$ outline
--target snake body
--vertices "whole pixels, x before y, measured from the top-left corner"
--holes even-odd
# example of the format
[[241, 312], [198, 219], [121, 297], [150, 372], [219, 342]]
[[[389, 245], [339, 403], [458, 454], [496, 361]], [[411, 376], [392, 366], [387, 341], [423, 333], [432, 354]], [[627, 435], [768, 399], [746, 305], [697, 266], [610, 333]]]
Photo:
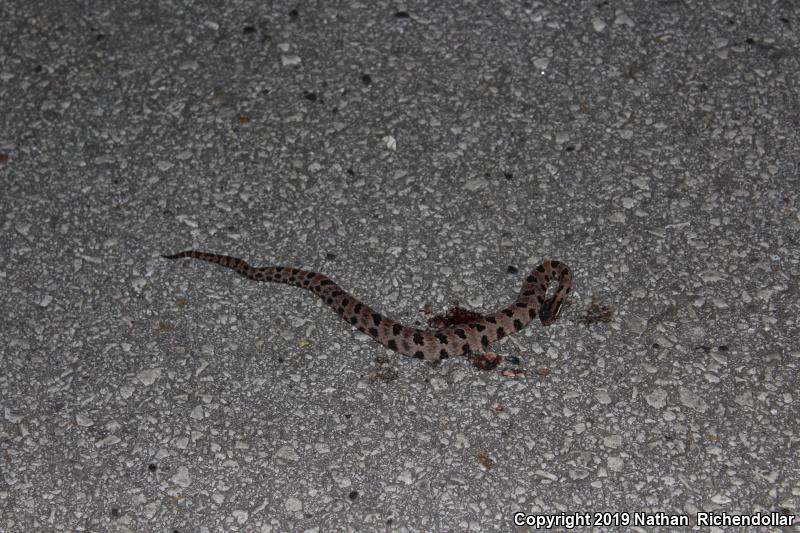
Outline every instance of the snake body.
[[[433, 361], [437, 361], [454, 356], [467, 356], [480, 353], [493, 343], [524, 328], [537, 316], [545, 326], [552, 324], [559, 316], [564, 302], [571, 289], [571, 273], [566, 264], [553, 260], [544, 261], [529, 273], [516, 300], [509, 306], [495, 313], [475, 317], [474, 321], [434, 330], [426, 330], [405, 326], [377, 312], [342, 289], [328, 277], [320, 273], [282, 266], [253, 267], [240, 258], [191, 250], [163, 256], [167, 259], [192, 258], [218, 264], [231, 269], [251, 280], [290, 284], [313, 292], [345, 320], [383, 345], [406, 356]], [[558, 287], [550, 298], [545, 298], [548, 287], [552, 281], [558, 282]]]

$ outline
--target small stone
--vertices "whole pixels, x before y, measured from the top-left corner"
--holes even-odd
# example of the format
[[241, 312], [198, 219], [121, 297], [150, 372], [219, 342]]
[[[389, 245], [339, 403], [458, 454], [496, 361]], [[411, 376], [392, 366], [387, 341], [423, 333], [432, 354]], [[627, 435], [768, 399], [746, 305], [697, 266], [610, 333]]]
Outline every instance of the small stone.
[[159, 508], [159, 504], [156, 502], [150, 502], [144, 506], [143, 511], [144, 516], [148, 519], [151, 520], [154, 518]]
[[659, 409], [665, 407], [667, 394], [663, 389], [656, 389], [650, 395], [645, 395], [645, 399], [650, 406], [654, 408]]
[[24, 236], [28, 236], [32, 225], [29, 223], [28, 223], [19, 222], [15, 223], [15, 228], [17, 232]]
[[161, 368], [153, 368], [151, 369], [143, 370], [137, 374], [137, 379], [143, 384], [147, 386], [151, 385], [160, 377], [161, 373]]
[[749, 391], [743, 392], [743, 394], [735, 396], [734, 401], [739, 405], [745, 407], [753, 407], [754, 402], [753, 401], [753, 394]]
[[711, 40], [714, 47], [715, 48], [722, 48], [728, 45], [729, 43], [728, 39], [727, 39], [723, 37], [717, 37]]
[[599, 403], [606, 405], [611, 403], [611, 399], [610, 396], [607, 391], [601, 390], [595, 394], [595, 397]]
[[533, 63], [536, 68], [540, 70], [546, 70], [549, 65], [550, 59], [545, 57], [546, 58], [539, 58], [535, 59]]
[[705, 270], [700, 272], [700, 277], [705, 283], [723, 281], [728, 278], [727, 274], [723, 272], [715, 270]]
[[8, 407], [4, 407], [4, 416], [6, 420], [12, 423], [18, 423], [22, 420], [22, 416], [14, 414]]
[[625, 25], [631, 28], [633, 28], [635, 25], [634, 21], [626, 14], [620, 13], [614, 21], [615, 25]]
[[610, 221], [616, 223], [625, 223], [626, 221], [626, 217], [625, 213], [621, 212], [614, 212], [609, 218]]
[[301, 58], [296, 55], [285, 55], [281, 57], [281, 62], [283, 66], [293, 66], [301, 64]]
[[722, 494], [719, 494], [719, 493], [712, 496], [711, 499], [712, 502], [719, 505], [723, 505], [727, 504], [731, 502], [730, 498]]
[[275, 455], [278, 458], [288, 461], [296, 462], [301, 458], [299, 456], [293, 448], [289, 446], [283, 446], [278, 449]]
[[246, 523], [249, 517], [249, 515], [247, 511], [241, 510], [234, 510], [232, 513], [238, 524], [242, 524]]
[[348, 476], [347, 476], [336, 473], [332, 473], [332, 477], [339, 487], [344, 489], [349, 487], [353, 484]]
[[95, 441], [95, 446], [99, 448], [106, 446], [110, 446], [121, 442], [121, 439], [115, 435], [110, 435], [106, 437], [96, 442]]
[[463, 184], [463, 188], [469, 191], [474, 192], [488, 186], [488, 182], [486, 180], [478, 178], [480, 179], [475, 179], [469, 180]]
[[607, 460], [607, 466], [609, 470], [618, 472], [622, 470], [624, 465], [624, 461], [620, 457], [616, 456], [610, 456]]
[[467, 301], [470, 307], [475, 308], [481, 308], [483, 305], [483, 296], [481, 295], [476, 295], [476, 296], [468, 298]]
[[390, 135], [389, 135], [382, 137], [382, 140], [385, 144], [388, 149], [394, 151], [398, 150], [397, 149], [397, 142], [396, 138]]
[[181, 465], [178, 469], [175, 475], [171, 479], [172, 482], [176, 484], [185, 488], [190, 486], [191, 482], [191, 478], [187, 467]]
[[570, 469], [568, 472], [570, 479], [575, 480], [580, 480], [584, 479], [589, 476], [589, 472], [585, 470]]
[[397, 479], [407, 485], [409, 485], [413, 482], [413, 478], [411, 473], [409, 470], [405, 470], [399, 475], [398, 475]]
[[604, 437], [603, 442], [605, 446], [614, 449], [619, 448], [622, 444], [623, 440], [621, 435], [615, 434], [616, 435], [611, 435]]
[[681, 386], [679, 390], [680, 401], [684, 406], [689, 407], [699, 412], [704, 413], [708, 407], [705, 401], [694, 392]]
[[93, 425], [94, 421], [90, 418], [83, 414], [79, 413], [75, 416], [77, 424], [82, 427], [89, 427]]
[[298, 512], [302, 511], [303, 507], [302, 502], [298, 499], [294, 497], [289, 497], [284, 504], [285, 509], [290, 512]]
[[541, 469], [537, 469], [534, 473], [538, 476], [553, 481], [557, 481], [559, 477], [555, 474]]

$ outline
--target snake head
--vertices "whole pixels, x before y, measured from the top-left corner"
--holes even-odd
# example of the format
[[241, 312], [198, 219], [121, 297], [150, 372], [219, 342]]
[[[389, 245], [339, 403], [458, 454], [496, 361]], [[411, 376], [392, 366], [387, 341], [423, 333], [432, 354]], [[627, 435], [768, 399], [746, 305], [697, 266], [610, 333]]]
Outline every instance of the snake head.
[[565, 297], [557, 292], [554, 296], [544, 302], [539, 312], [539, 318], [544, 326], [548, 326], [554, 323], [560, 316], [565, 299]]

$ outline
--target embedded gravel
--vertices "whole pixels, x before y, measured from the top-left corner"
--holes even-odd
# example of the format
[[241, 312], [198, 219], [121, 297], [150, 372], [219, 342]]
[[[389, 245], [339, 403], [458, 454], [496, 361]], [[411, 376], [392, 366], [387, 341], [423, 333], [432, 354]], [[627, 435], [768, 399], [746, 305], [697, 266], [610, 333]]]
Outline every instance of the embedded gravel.
[[[0, 532], [155, 531], [510, 531], [516, 514], [563, 520], [605, 510], [605, 519], [687, 520], [698, 532], [732, 529], [698, 522], [701, 512], [718, 517], [762, 513], [795, 525], [762, 527], [759, 531], [796, 531], [800, 506], [800, 245], [800, 94], [800, 13], [791, 2], [630, 2], [243, 2], [123, 3], [9, 0], [0, 5], [0, 391]], [[207, 263], [163, 261], [158, 255], [190, 248], [237, 255], [256, 265], [281, 264], [323, 272], [368, 304], [405, 323], [421, 323], [453, 306], [495, 311], [513, 300], [528, 270], [546, 258], [566, 261], [575, 274], [572, 300], [561, 319], [548, 329], [535, 324], [493, 347], [506, 360], [496, 371], [480, 371], [459, 357], [434, 366], [397, 355], [354, 331], [311, 294], [288, 286], [253, 283]], [[630, 525], [631, 531], [675, 531], [678, 527]]]

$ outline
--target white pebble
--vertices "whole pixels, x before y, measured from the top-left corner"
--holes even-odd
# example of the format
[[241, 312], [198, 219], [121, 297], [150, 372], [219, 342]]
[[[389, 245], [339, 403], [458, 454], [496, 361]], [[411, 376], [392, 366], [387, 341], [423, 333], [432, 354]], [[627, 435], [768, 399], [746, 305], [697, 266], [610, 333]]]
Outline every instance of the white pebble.
[[289, 497], [284, 504], [285, 509], [290, 512], [298, 512], [302, 511], [303, 507], [302, 502], [298, 499], [294, 497]]
[[77, 424], [82, 427], [89, 427], [93, 425], [94, 421], [85, 415], [80, 413], [79, 413], [75, 415], [76, 422]]
[[662, 389], [656, 389], [650, 395], [645, 395], [645, 399], [650, 406], [654, 408], [659, 409], [663, 408], [666, 404], [666, 399], [667, 393]]
[[183, 466], [178, 468], [176, 475], [172, 476], [171, 481], [176, 484], [185, 488], [191, 485], [191, 478], [187, 467]]
[[694, 392], [681, 386], [679, 389], [680, 400], [683, 405], [702, 413], [706, 411], [708, 407], [705, 401]]
[[150, 369], [144, 370], [137, 374], [137, 379], [143, 384], [147, 386], [151, 385], [160, 377], [161, 373], [160, 368], [154, 368]]
[[249, 517], [249, 515], [247, 511], [241, 510], [234, 510], [232, 513], [238, 524], [242, 524], [246, 523]]

